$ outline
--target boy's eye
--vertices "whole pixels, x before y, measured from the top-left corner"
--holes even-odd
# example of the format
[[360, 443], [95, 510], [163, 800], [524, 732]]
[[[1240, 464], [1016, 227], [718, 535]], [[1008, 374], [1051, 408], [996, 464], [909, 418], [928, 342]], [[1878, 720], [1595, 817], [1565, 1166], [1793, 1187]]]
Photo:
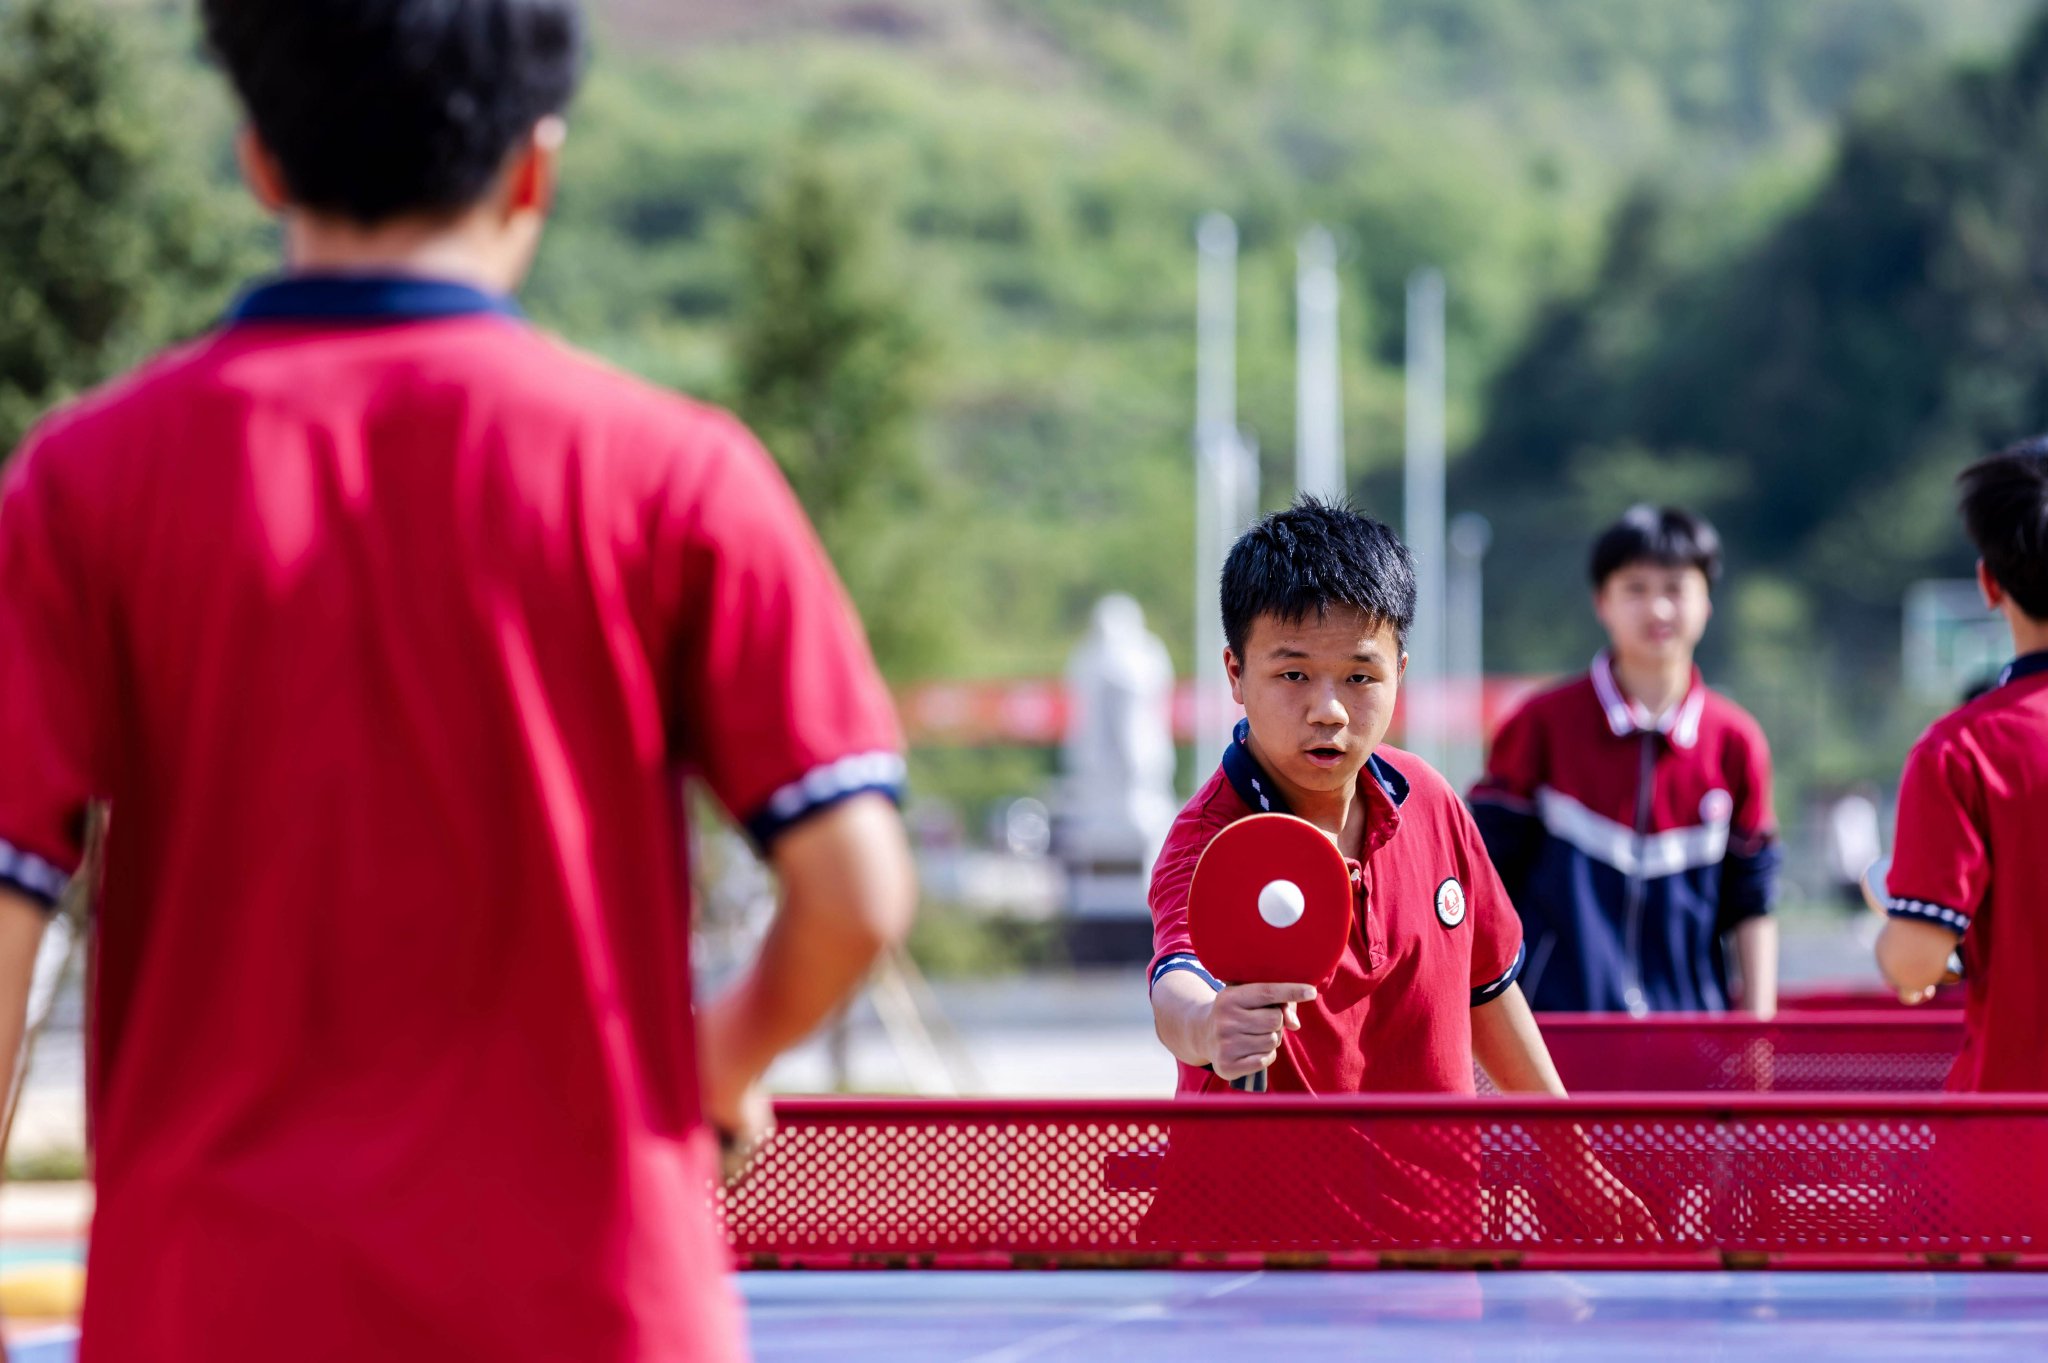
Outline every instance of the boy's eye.
[[1354, 685], [1363, 684], [1371, 680], [1367, 674], [1359, 673], [1354, 673], [1349, 677], [1349, 682]]
[[1307, 679], [1305, 674], [1297, 670], [1290, 670], [1281, 674], [1284, 679], [1291, 682], [1300, 681], [1304, 681]]

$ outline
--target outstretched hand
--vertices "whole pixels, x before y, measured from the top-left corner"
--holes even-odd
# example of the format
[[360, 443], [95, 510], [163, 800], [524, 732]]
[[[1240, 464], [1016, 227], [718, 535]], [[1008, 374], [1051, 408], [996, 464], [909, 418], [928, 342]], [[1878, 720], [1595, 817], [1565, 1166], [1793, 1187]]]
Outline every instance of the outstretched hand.
[[1595, 1241], [1620, 1244], [1644, 1244], [1661, 1242], [1664, 1237], [1655, 1215], [1639, 1195], [1601, 1160], [1584, 1128], [1574, 1123], [1568, 1129], [1545, 1132], [1538, 1138], [1550, 1167], [1552, 1185], [1582, 1224], [1585, 1233]]

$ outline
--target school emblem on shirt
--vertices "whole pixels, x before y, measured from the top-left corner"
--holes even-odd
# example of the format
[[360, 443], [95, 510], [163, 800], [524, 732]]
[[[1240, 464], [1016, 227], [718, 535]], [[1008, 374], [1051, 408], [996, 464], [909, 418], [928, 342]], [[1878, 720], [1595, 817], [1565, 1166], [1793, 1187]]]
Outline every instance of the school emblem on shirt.
[[1454, 878], [1447, 878], [1438, 886], [1435, 896], [1435, 907], [1437, 916], [1445, 929], [1455, 929], [1464, 921], [1467, 910], [1467, 901], [1460, 883]]

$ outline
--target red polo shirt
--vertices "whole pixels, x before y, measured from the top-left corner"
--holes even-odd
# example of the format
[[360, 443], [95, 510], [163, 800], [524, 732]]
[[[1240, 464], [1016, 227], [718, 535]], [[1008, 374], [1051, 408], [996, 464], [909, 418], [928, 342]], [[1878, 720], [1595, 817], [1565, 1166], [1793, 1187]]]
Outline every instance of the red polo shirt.
[[[1271, 1091], [1321, 1093], [1474, 1091], [1469, 1010], [1507, 990], [1522, 962], [1522, 930], [1463, 802], [1439, 774], [1415, 756], [1382, 746], [1359, 773], [1358, 796], [1367, 807], [1364, 858], [1351, 862], [1356, 914], [1345, 953], [1313, 1003], [1300, 1007], [1301, 1030], [1284, 1035], [1282, 1054], [1268, 1074]], [[1176, 969], [1190, 969], [1215, 984], [1192, 950], [1187, 921], [1187, 892], [1200, 853], [1224, 826], [1254, 812], [1287, 812], [1283, 799], [1251, 754], [1243, 720], [1219, 770], [1177, 817], [1155, 864], [1149, 897], [1156, 932], [1151, 982]], [[1210, 1069], [1179, 1066], [1180, 1093], [1229, 1091]]]
[[1890, 915], [1938, 924], [1958, 933], [1966, 981], [1965, 1041], [1947, 1084], [1957, 1091], [2048, 1091], [2048, 882], [2048, 653], [2034, 653], [2013, 662], [1997, 687], [1935, 723], [1917, 743], [1907, 761], [1899, 794], [1893, 858], [1887, 877]]
[[308, 277], [256, 290], [226, 327], [45, 421], [6, 472], [0, 531], [0, 877], [50, 899], [76, 864], [86, 802], [110, 798], [114, 812], [98, 939], [92, 1067], [97, 1193], [82, 1360], [701, 1360], [741, 1355], [741, 1326], [707, 1196], [713, 1145], [702, 1124], [692, 1021], [681, 775], [694, 774], [763, 840], [851, 792], [897, 786], [899, 735], [858, 626], [800, 511], [770, 461], [735, 420], [616, 374], [533, 331], [488, 295], [436, 281]]

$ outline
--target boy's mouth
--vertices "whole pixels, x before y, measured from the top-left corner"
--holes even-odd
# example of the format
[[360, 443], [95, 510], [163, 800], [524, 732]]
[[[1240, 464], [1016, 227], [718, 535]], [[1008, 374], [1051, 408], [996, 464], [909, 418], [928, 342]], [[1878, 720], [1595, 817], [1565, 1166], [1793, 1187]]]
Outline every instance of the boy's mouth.
[[1334, 768], [1342, 762], [1345, 754], [1342, 748], [1331, 745], [1321, 745], [1305, 750], [1305, 756], [1316, 766], [1326, 768]]

